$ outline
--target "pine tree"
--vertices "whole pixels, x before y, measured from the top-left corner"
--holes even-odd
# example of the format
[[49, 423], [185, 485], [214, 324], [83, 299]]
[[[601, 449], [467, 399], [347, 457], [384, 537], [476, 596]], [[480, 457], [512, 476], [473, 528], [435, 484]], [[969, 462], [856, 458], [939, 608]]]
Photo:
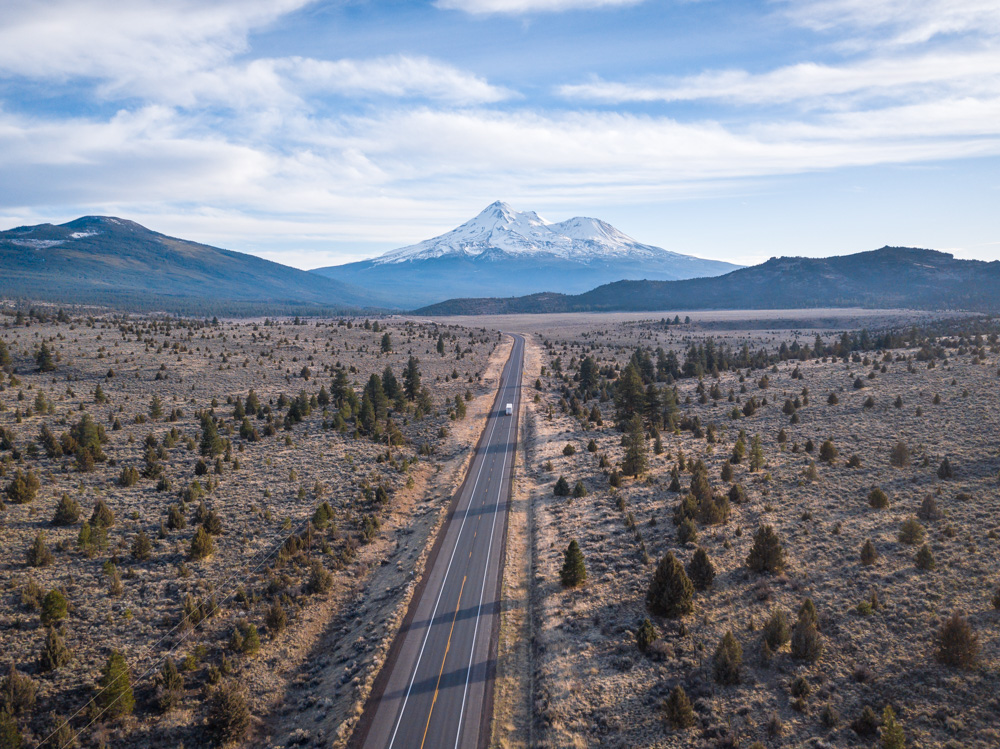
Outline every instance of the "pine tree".
[[53, 589], [45, 595], [42, 601], [42, 605], [40, 617], [42, 624], [47, 626], [57, 623], [68, 616], [68, 603], [62, 593], [57, 589]]
[[246, 735], [251, 725], [251, 714], [243, 691], [232, 682], [222, 684], [213, 690], [209, 699], [208, 712], [208, 724], [209, 730], [215, 740], [220, 744], [224, 744], [241, 741]]
[[200, 452], [202, 456], [212, 457], [222, 454], [224, 450], [224, 444], [218, 432], [214, 418], [207, 412], [202, 415], [201, 420], [202, 435], [200, 443]]
[[569, 484], [564, 476], [560, 476], [553, 488], [553, 494], [556, 496], [569, 496], [571, 492]]
[[965, 669], [971, 669], [976, 665], [980, 649], [979, 638], [967, 620], [956, 611], [948, 619], [944, 621], [937, 635], [937, 646], [936, 657], [939, 662], [949, 666]]
[[151, 541], [144, 530], [140, 530], [133, 541], [131, 548], [131, 554], [133, 558], [139, 561], [146, 561], [152, 556], [152, 545]]
[[784, 553], [779, 538], [771, 525], [763, 525], [755, 532], [751, 550], [746, 560], [747, 566], [753, 571], [761, 573], [766, 572], [778, 574], [784, 570], [785, 564]]
[[416, 400], [420, 392], [421, 386], [421, 374], [419, 368], [419, 361], [415, 356], [410, 356], [407, 363], [403, 378], [404, 379], [403, 386], [407, 399], [411, 401]]
[[791, 650], [793, 658], [815, 662], [821, 656], [823, 649], [822, 638], [817, 629], [817, 618], [815, 610], [810, 599], [806, 599], [799, 613], [798, 619], [792, 628], [791, 643]]
[[63, 493], [61, 497], [52, 520], [52, 524], [58, 526], [67, 526], [77, 523], [80, 517], [80, 505], [67, 494]]
[[636, 641], [638, 649], [642, 652], [647, 652], [648, 648], [656, 639], [657, 635], [654, 627], [648, 617], [645, 617], [640, 624], [636, 632]]
[[162, 418], [163, 414], [163, 407], [162, 402], [157, 394], [154, 393], [151, 399], [149, 410], [150, 417], [155, 420]]
[[40, 530], [36, 535], [32, 545], [27, 552], [26, 559], [28, 565], [34, 567], [46, 567], [54, 561], [54, 557], [45, 544], [44, 535]]
[[880, 730], [881, 738], [881, 745], [882, 749], [905, 749], [906, 744], [905, 735], [901, 726], [897, 720], [894, 712], [888, 704], [883, 711], [882, 720], [882, 725]]
[[693, 727], [697, 723], [691, 703], [682, 686], [678, 684], [674, 687], [665, 703], [665, 714], [666, 720], [671, 727], [679, 730]]
[[570, 543], [564, 553], [564, 562], [559, 576], [564, 587], [577, 587], [583, 584], [586, 579], [585, 561], [581, 550], [575, 538]]
[[625, 438], [625, 454], [622, 465], [622, 469], [625, 474], [631, 476], [639, 476], [646, 472], [648, 461], [648, 453], [645, 435], [641, 418], [637, 413], [628, 423], [628, 428]]
[[872, 565], [877, 561], [878, 555], [874, 545], [872, 541], [868, 538], [862, 547], [860, 555], [860, 560], [863, 565], [868, 566]]
[[927, 544], [923, 544], [918, 551], [915, 558], [915, 566], [919, 569], [925, 571], [930, 571], [936, 569], [936, 563], [932, 552]]
[[615, 387], [616, 422], [619, 429], [623, 431], [630, 428], [633, 417], [643, 414], [646, 398], [642, 379], [634, 364], [630, 362], [619, 377]]
[[113, 512], [104, 500], [98, 500], [93, 510], [89, 523], [92, 527], [109, 528], [114, 524], [115, 517]]
[[692, 600], [694, 592], [694, 587], [681, 564], [670, 551], [661, 559], [651, 579], [646, 598], [646, 605], [652, 613], [672, 618], [681, 617], [691, 613], [693, 606]]
[[214, 543], [210, 534], [206, 531], [204, 526], [199, 526], [192, 540], [190, 549], [189, 558], [193, 560], [200, 560], [210, 555], [214, 549]]
[[708, 589], [712, 585], [715, 575], [715, 569], [707, 553], [704, 548], [700, 547], [696, 549], [687, 569], [688, 575], [696, 589], [701, 590]]
[[718, 645], [713, 658], [713, 677], [717, 683], [725, 685], [734, 685], [739, 683], [742, 663], [742, 649], [731, 630], [727, 630]]
[[112, 720], [132, 713], [135, 705], [135, 699], [133, 693], [129, 668], [124, 656], [116, 650], [110, 655], [103, 669], [98, 684], [100, 688], [95, 700], [101, 711], [101, 717], [107, 720]]
[[390, 353], [393, 349], [392, 344], [392, 340], [389, 332], [385, 332], [381, 340], [380, 349], [382, 353]]
[[157, 678], [156, 693], [156, 703], [160, 710], [165, 713], [170, 711], [179, 704], [183, 696], [184, 684], [184, 677], [177, 668], [173, 659], [168, 657], [165, 662]]
[[46, 672], [56, 670], [70, 661], [71, 654], [59, 632], [53, 627], [49, 626], [40, 656], [39, 667], [41, 671]]
[[764, 642], [771, 651], [775, 652], [790, 640], [791, 634], [786, 614], [783, 609], [775, 608], [772, 612], [762, 631]]
[[40, 372], [50, 372], [56, 369], [55, 363], [51, 349], [43, 342], [40, 348], [36, 354], [35, 360]]

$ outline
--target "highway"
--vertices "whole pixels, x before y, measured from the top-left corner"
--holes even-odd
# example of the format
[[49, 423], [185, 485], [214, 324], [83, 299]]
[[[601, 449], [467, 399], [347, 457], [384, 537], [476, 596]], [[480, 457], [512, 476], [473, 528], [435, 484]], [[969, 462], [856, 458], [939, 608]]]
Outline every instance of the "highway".
[[[352, 747], [366, 749], [473, 749], [486, 745], [489, 730], [500, 606], [500, 581], [513, 464], [516, 450], [524, 339], [515, 334], [511, 353], [502, 373], [498, 392], [464, 482], [453, 499], [450, 513], [430, 555], [427, 569], [413, 597], [406, 617], [375, 684], [352, 740]], [[513, 415], [504, 412], [507, 403], [513, 404]]]

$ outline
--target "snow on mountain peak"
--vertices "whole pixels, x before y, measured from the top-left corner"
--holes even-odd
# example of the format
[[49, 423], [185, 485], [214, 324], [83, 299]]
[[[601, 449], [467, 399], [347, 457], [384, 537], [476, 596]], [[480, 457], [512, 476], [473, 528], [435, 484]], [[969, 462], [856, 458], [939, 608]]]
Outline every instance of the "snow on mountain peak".
[[518, 212], [505, 202], [495, 201], [473, 218], [450, 232], [416, 244], [387, 252], [373, 261], [376, 265], [430, 259], [445, 256], [478, 256], [488, 251], [499, 251], [514, 255], [548, 255], [581, 261], [628, 257], [674, 256], [670, 252], [638, 242], [606, 222], [591, 218], [577, 217], [558, 223], [550, 223], [532, 211]]

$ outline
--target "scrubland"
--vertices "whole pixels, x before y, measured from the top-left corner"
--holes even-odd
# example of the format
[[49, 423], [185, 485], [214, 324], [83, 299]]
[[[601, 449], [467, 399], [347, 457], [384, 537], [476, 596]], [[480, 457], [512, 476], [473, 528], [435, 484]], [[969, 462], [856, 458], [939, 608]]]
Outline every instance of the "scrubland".
[[[285, 741], [298, 723], [294, 717], [323, 697], [329, 717], [326, 740], [343, 740], [377, 665], [378, 654], [397, 617], [469, 448], [479, 401], [492, 396], [491, 372], [506, 354], [496, 331], [364, 319], [207, 321], [36, 310], [17, 314], [9, 306], [0, 317], [0, 535], [0, 640], [4, 654], [0, 735], [30, 746], [202, 746], [225, 743]], [[323, 667], [336, 672], [329, 689], [305, 699], [296, 691]], [[345, 650], [333, 660], [323, 638], [340, 641]]]
[[[688, 747], [830, 746], [991, 747], [1000, 745], [1000, 364], [996, 320], [928, 320], [896, 326], [891, 336], [808, 329], [737, 329], [647, 321], [599, 321], [565, 330], [539, 324], [528, 348], [541, 358], [540, 376], [527, 388], [520, 489], [530, 500], [533, 523], [524, 528], [533, 553], [528, 592], [522, 600], [531, 621], [521, 629], [531, 643], [532, 678], [523, 681], [535, 746]], [[523, 746], [523, 730], [512, 717], [496, 731], [498, 745]]]

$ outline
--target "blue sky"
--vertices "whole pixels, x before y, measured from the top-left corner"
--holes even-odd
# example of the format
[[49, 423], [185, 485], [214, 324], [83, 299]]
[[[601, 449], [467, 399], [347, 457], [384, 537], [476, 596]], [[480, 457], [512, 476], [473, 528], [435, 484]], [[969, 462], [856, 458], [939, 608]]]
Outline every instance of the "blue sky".
[[427, 2], [309, 2], [305, 0], [5, 0], [0, 27], [0, 226], [63, 221], [85, 214], [118, 214], [165, 233], [253, 253], [305, 268], [359, 259], [445, 232], [497, 199], [556, 221], [580, 214], [603, 218], [641, 241], [679, 252], [749, 264], [777, 255], [841, 255], [889, 244], [931, 247], [982, 259], [1000, 259], [1000, 8], [995, 0], [438, 0]]

